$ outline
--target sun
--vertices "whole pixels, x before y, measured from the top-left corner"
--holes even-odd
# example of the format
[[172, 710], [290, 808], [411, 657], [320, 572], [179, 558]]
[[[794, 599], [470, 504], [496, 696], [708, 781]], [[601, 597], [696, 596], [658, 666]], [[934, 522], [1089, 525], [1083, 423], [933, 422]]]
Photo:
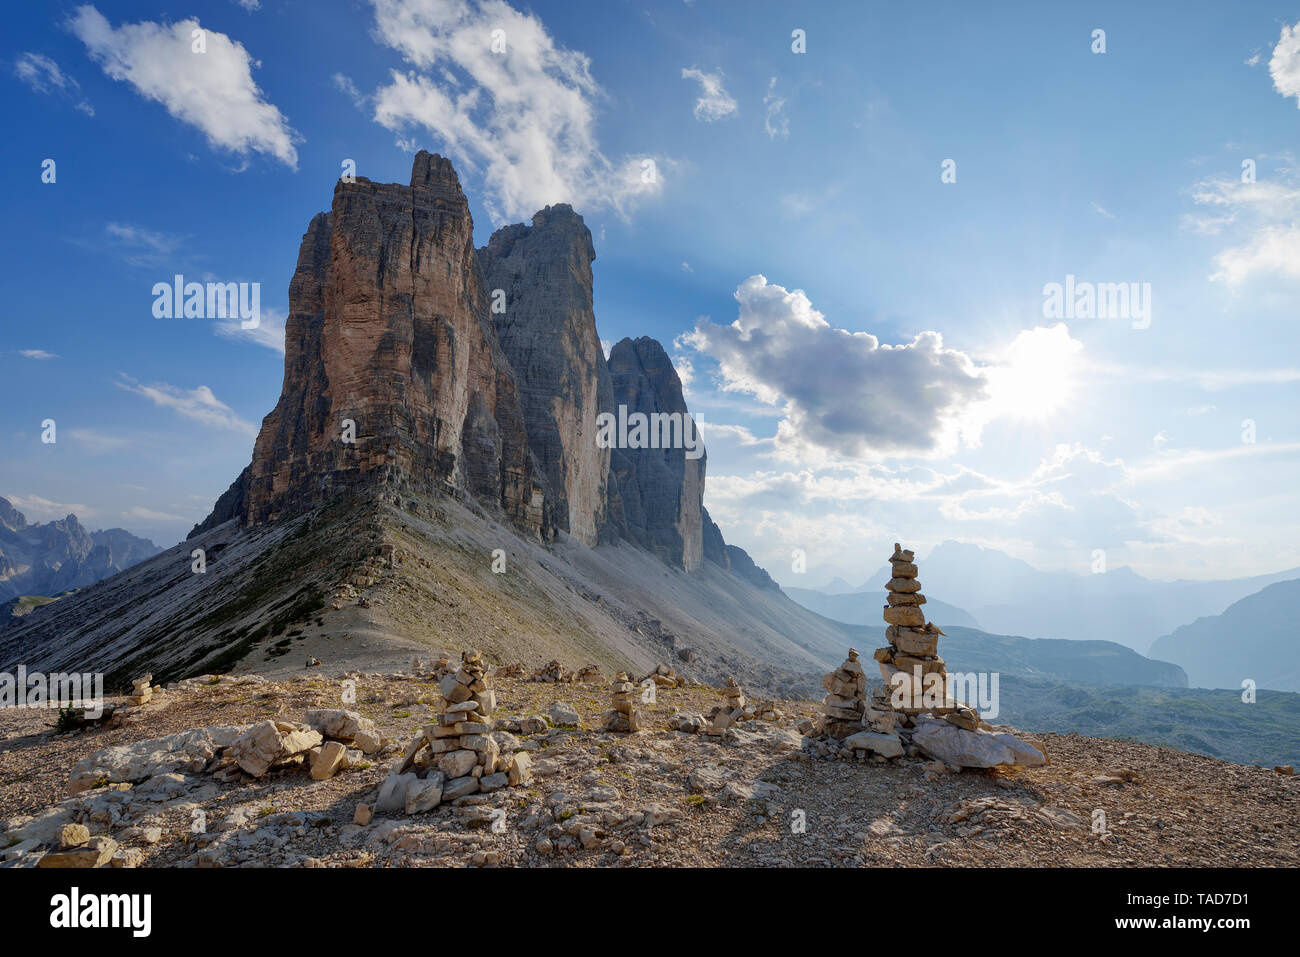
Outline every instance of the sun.
[[1061, 412], [1071, 400], [1076, 384], [1082, 343], [1072, 339], [1064, 322], [1050, 327], [1038, 327], [1020, 332], [986, 369], [991, 410], [996, 416], [1029, 421], [1045, 420]]

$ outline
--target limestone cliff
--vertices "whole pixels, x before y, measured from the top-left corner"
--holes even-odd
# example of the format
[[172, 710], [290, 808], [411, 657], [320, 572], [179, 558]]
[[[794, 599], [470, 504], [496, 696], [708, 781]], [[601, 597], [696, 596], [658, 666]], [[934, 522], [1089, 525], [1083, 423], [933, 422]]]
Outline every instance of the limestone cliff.
[[535, 537], [549, 538], [552, 531], [546, 481], [532, 463], [512, 369], [503, 355], [492, 324], [472, 240], [473, 223], [451, 162], [423, 151], [415, 157], [410, 186], [377, 184], [363, 178], [336, 184], [332, 210], [314, 217], [304, 237], [290, 288], [282, 394], [274, 410], [263, 420], [247, 475], [241, 475], [197, 532], [233, 517], [255, 526], [321, 503], [357, 486], [391, 483], [467, 495]]
[[595, 322], [591, 263], [595, 257], [590, 231], [569, 205], [555, 205], [536, 213], [531, 225], [515, 224], [497, 231], [478, 255], [498, 337], [515, 374], [530, 448], [554, 495], [557, 525], [585, 545], [596, 545], [606, 520], [610, 450], [597, 446], [594, 429], [599, 413], [612, 411], [613, 393]]
[[338, 182], [330, 211], [314, 217], [304, 235], [290, 288], [282, 392], [277, 405], [263, 420], [250, 463], [190, 535], [201, 535], [232, 519], [249, 528], [289, 517], [361, 489], [425, 490], [469, 500], [508, 521], [530, 538], [551, 542], [559, 528], [587, 547], [626, 539], [685, 572], [699, 571], [705, 559], [764, 588], [776, 587], [741, 550], [729, 545], [703, 508], [706, 462], [702, 443], [637, 442], [622, 430], [616, 443], [598, 441], [601, 419], [667, 418], [697, 439], [677, 373], [663, 347], [652, 338], [622, 339], [605, 359], [593, 315], [592, 237], [581, 216], [565, 204], [543, 208], [529, 223], [506, 226], [476, 252], [468, 204], [449, 161], [423, 151], [415, 157], [410, 185]]
[[[665, 561], [690, 572], [698, 568], [704, 556], [702, 504], [705, 476], [706, 455], [689, 459], [685, 448], [638, 448], [624, 447], [615, 448], [611, 457], [612, 486], [616, 485], [617, 501], [610, 499], [611, 518], [623, 537], [653, 552]], [[644, 336], [635, 340], [624, 338], [612, 348], [608, 362], [613, 388], [615, 409], [620, 418], [661, 413], [689, 415], [679, 378], [668, 355], [656, 340]]]

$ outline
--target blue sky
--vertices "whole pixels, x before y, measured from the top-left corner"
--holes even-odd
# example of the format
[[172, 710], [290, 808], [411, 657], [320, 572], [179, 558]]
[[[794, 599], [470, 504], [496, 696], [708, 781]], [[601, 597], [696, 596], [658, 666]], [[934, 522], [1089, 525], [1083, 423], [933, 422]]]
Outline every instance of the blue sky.
[[[470, 199], [479, 241], [549, 202], [572, 201], [595, 235], [596, 310], [602, 339], [652, 334], [674, 353], [709, 447], [707, 505], [727, 535], [788, 584], [865, 578], [900, 537], [921, 551], [945, 538], [983, 542], [1045, 567], [1089, 571], [1096, 554], [1156, 578], [1230, 577], [1300, 565], [1300, 431], [1296, 426], [1300, 213], [1300, 4], [1083, 4], [1079, 5], [860, 4], [563, 2], [524, 6], [474, 0], [214, 1], [28, 5], [7, 13], [1, 155], [8, 180], [0, 395], [9, 441], [0, 469], [0, 492], [38, 521], [75, 511], [90, 528], [120, 525], [168, 545], [182, 537], [249, 460], [254, 430], [279, 393], [283, 365], [273, 335], [307, 221], [326, 207], [345, 158], [372, 180], [405, 182], [417, 147], [452, 156]], [[265, 329], [253, 336], [205, 319], [154, 319], [151, 286], [179, 272], [192, 279], [261, 282]], [[1150, 284], [1150, 320], [1044, 317], [1044, 284], [1079, 282]], [[202, 58], [187, 40], [195, 24], [207, 33]], [[40, 442], [43, 419], [57, 421], [58, 442]], [[806, 553], [807, 576], [791, 573], [793, 550]], [[42, 183], [43, 160], [55, 160], [55, 183]], [[804, 31], [807, 52], [792, 51], [792, 31]], [[507, 52], [487, 50], [499, 27]]]

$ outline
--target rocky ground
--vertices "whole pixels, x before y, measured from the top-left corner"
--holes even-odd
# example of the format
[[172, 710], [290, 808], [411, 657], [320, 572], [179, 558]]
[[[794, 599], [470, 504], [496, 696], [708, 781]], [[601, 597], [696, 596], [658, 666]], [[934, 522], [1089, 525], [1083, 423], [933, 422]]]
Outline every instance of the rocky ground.
[[227, 783], [185, 767], [126, 784], [107, 784], [68, 796], [69, 772], [79, 761], [102, 749], [206, 727], [272, 720], [302, 722], [307, 709], [342, 707], [340, 682], [317, 672], [277, 681], [247, 675], [165, 691], [129, 713], [120, 726], [55, 735], [52, 712], [4, 709], [0, 716], [0, 866], [30, 866], [57, 844], [64, 825], [82, 823], [123, 866], [883, 866], [1294, 866], [1300, 863], [1300, 783], [1292, 776], [1135, 743], [1057, 735], [1035, 735], [1052, 762], [1041, 768], [954, 772], [919, 755], [883, 764], [813, 758], [794, 726], [818, 708], [811, 702], [777, 701], [778, 721], [748, 721], [721, 738], [668, 730], [676, 712], [706, 713], [724, 700], [721, 690], [702, 686], [658, 690], [656, 703], [640, 706], [645, 731], [629, 735], [590, 730], [609, 705], [609, 681], [556, 684], [497, 678], [497, 722], [550, 713], [558, 701], [574, 706], [585, 727], [555, 725], [518, 739], [518, 748], [533, 752], [535, 777], [531, 785], [471, 796], [421, 814], [378, 814], [365, 826], [353, 824], [357, 805], [371, 801], [407, 742], [431, 721], [442, 703], [435, 681], [400, 675], [358, 675], [354, 710], [372, 720], [391, 746], [327, 780], [313, 780], [302, 764], [273, 769], [262, 778], [238, 777]]

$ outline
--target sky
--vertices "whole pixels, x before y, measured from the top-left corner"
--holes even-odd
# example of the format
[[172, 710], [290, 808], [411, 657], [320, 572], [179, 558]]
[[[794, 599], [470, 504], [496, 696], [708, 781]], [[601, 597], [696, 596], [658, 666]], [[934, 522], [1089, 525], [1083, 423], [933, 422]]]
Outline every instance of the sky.
[[[593, 230], [596, 316], [602, 340], [653, 335], [672, 353], [708, 448], [706, 506], [725, 534], [785, 584], [815, 586], [837, 575], [857, 585], [902, 541], [920, 554], [949, 538], [997, 548], [1047, 570], [1127, 566], [1150, 578], [1230, 578], [1300, 566], [1300, 336], [1300, 4], [923, 4], [574, 0], [519, 5], [496, 0], [170, 0], [163, 2], [25, 4], [7, 12], [0, 71], [6, 201], [0, 322], [0, 423], [9, 440], [0, 463], [0, 492], [36, 522], [75, 512], [89, 528], [122, 526], [166, 546], [182, 539], [248, 462], [258, 425], [278, 397], [283, 374], [282, 325], [300, 238], [348, 164], [375, 182], [407, 182], [415, 149], [450, 155], [469, 197], [478, 240], [552, 202], [571, 202]], [[180, 273], [189, 281], [260, 282], [262, 323], [255, 331], [224, 320], [155, 317], [153, 286]], [[1109, 309], [1087, 308], [1099, 288]]]

